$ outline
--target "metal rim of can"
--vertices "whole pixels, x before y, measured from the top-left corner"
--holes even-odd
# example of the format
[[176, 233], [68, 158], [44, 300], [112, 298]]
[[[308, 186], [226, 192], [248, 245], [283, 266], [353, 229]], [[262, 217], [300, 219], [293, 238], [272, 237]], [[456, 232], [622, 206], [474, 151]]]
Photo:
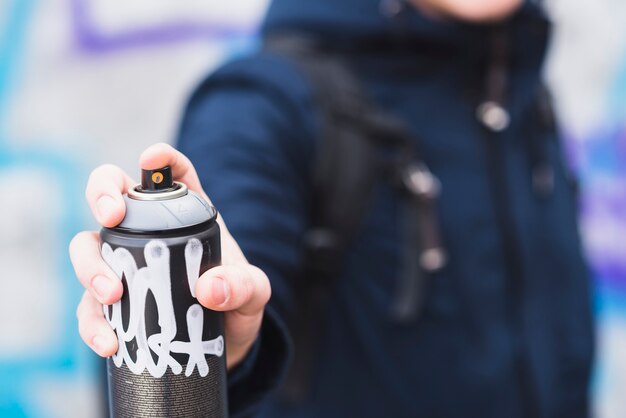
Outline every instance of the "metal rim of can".
[[136, 200], [151, 201], [167, 200], [176, 198], [184, 196], [188, 194], [188, 189], [185, 184], [180, 182], [175, 181], [173, 182], [181, 187], [174, 190], [164, 192], [154, 193], [147, 193], [139, 191], [138, 188], [140, 185], [133, 186], [128, 189], [127, 193], [129, 197]]

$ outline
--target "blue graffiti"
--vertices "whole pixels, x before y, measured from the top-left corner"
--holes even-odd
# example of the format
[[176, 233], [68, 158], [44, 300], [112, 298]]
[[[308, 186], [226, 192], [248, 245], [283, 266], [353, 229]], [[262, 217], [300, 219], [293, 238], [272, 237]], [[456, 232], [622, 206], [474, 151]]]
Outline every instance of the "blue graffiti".
[[[0, 416], [7, 418], [30, 417], [47, 417], [51, 414], [33, 401], [33, 390], [36, 381], [42, 377], [66, 377], [95, 375], [93, 356], [80, 341], [76, 332], [74, 311], [81, 294], [80, 286], [73, 278], [73, 272], [67, 256], [67, 247], [72, 236], [86, 224], [83, 214], [82, 189], [86, 171], [80, 164], [77, 156], [42, 146], [35, 148], [23, 148], [11, 143], [4, 132], [4, 124], [2, 119], [14, 88], [18, 83], [20, 61], [25, 35], [35, 4], [33, 0], [15, 0], [7, 6], [9, 13], [4, 30], [0, 35], [0, 172], [35, 169], [45, 171], [48, 176], [58, 181], [61, 186], [58, 192], [62, 206], [61, 217], [51, 226], [59, 244], [47, 256], [54, 260], [54, 271], [50, 271], [50, 280], [57, 280], [63, 298], [57, 302], [63, 306], [62, 320], [55, 331], [64, 336], [55, 344], [36, 354], [15, 358], [0, 358]], [[45, 144], [45, 140], [38, 143]]]

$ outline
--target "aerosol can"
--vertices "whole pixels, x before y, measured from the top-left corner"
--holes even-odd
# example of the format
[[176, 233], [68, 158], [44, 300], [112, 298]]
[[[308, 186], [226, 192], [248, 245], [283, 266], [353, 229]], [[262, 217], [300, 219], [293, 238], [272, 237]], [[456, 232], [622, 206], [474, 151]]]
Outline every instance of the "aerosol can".
[[117, 335], [119, 346], [117, 353], [107, 360], [110, 411], [113, 418], [177, 417], [227, 418], [227, 405], [225, 347], [223, 314], [203, 308], [196, 299], [195, 286], [200, 275], [221, 262], [219, 226], [216, 221], [217, 213], [201, 196], [187, 189], [186, 185], [173, 181], [170, 166], [155, 170], [143, 170], [141, 184], [130, 188], [125, 196], [126, 216], [117, 227], [101, 229], [102, 256], [122, 282], [124, 291], [121, 300], [113, 305], [104, 307], [105, 315]]

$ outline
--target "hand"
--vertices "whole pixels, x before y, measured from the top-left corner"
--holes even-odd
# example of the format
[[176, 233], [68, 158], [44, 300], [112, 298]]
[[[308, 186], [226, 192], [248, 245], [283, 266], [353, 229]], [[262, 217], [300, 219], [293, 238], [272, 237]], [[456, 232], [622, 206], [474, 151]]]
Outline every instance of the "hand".
[[[199, 302], [208, 309], [225, 312], [225, 332], [228, 369], [237, 364], [246, 356], [257, 337], [262, 320], [264, 308], [272, 294], [268, 278], [260, 269], [249, 264], [238, 245], [229, 232], [219, 214], [217, 220], [221, 229], [222, 265], [212, 268], [199, 277], [196, 287], [196, 295]], [[86, 344], [102, 357], [112, 356], [118, 349], [117, 337], [104, 317], [102, 305], [112, 304], [120, 300], [123, 290], [121, 281], [102, 259], [98, 231], [84, 231], [74, 237], [69, 248], [70, 255], [77, 277], [86, 290], [77, 309], [80, 335]], [[135, 182], [117, 166], [104, 165], [92, 171], [86, 189], [86, 197], [95, 218], [103, 227], [114, 227], [124, 219], [125, 206], [122, 194]], [[180, 181], [209, 201], [201, 186], [197, 173], [188, 158], [167, 144], [156, 144], [143, 151], [139, 162], [142, 169], [154, 169], [169, 165], [176, 180]]]

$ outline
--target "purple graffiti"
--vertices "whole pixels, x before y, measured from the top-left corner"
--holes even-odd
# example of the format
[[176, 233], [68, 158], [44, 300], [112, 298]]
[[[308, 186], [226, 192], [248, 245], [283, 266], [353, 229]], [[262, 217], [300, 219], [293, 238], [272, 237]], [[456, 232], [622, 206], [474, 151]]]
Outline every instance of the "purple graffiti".
[[588, 257], [598, 285], [626, 295], [626, 224], [624, 220], [626, 216], [626, 127], [620, 127], [610, 130], [605, 130], [591, 135], [583, 141], [576, 141], [581, 147], [575, 152], [581, 156], [577, 166], [582, 181], [581, 222]]
[[70, 11], [73, 30], [78, 49], [86, 53], [103, 53], [115, 50], [161, 44], [175, 43], [201, 39], [240, 39], [252, 36], [258, 31], [258, 22], [251, 24], [245, 24], [222, 21], [180, 20], [149, 27], [136, 28], [111, 34], [99, 30], [90, 13], [90, 0], [70, 0]]

